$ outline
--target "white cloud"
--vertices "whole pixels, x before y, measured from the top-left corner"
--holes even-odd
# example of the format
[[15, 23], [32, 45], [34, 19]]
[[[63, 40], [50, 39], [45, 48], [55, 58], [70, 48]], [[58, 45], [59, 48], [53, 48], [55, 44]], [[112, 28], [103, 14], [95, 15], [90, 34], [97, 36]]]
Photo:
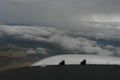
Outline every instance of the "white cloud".
[[32, 48], [31, 48], [27, 50], [27, 54], [36, 54], [35, 50]]
[[44, 48], [39, 48], [41, 47], [34, 49], [35, 48], [31, 48], [27, 49], [27, 54], [40, 54], [44, 55], [48, 54], [47, 50]]
[[44, 48], [37, 48], [35, 49], [36, 53], [45, 55], [48, 54], [47, 50]]
[[[0, 31], [2, 34], [6, 34], [8, 37], [9, 35], [14, 37], [17, 38], [25, 39], [35, 41], [41, 41], [54, 43], [59, 45], [65, 49], [72, 51], [74, 53], [81, 53], [79, 52], [83, 53], [92, 54], [104, 55], [113, 56], [115, 54], [119, 55], [120, 53], [119, 53], [120, 51], [119, 50], [120, 48], [109, 45], [104, 45], [106, 46], [102, 47], [95, 41], [90, 40], [86, 38], [84, 38], [80, 36], [77, 34], [76, 34], [77, 32], [69, 30], [65, 30], [52, 27], [36, 26], [12, 26], [4, 25], [0, 25]], [[46, 51], [42, 49], [38, 49], [40, 48], [36, 49], [32, 49], [28, 50], [28, 53], [34, 53], [38, 52], [43, 51], [44, 54], [46, 54]], [[108, 32], [110, 31], [106, 32], [105, 33], [110, 33]], [[99, 34], [98, 37], [101, 37]], [[82, 35], [84, 34], [79, 34]], [[0, 35], [3, 36], [5, 35]], [[103, 35], [104, 36], [104, 32]]]

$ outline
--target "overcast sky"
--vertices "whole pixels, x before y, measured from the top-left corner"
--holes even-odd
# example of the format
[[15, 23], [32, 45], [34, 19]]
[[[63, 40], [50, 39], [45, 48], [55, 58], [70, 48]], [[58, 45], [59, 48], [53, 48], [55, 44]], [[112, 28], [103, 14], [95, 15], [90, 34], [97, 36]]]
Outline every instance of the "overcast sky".
[[39, 25], [56, 26], [79, 26], [81, 25], [80, 22], [87, 21], [110, 21], [108, 22], [115, 21], [120, 21], [120, 0], [0, 0], [0, 23], [11, 23], [22, 24], [35, 25]]
[[[94, 37], [97, 39], [101, 39], [99, 38], [106, 39], [111, 39], [120, 40], [120, 0], [0, 0], [0, 36], [6, 36], [4, 35], [5, 33], [8, 35], [22, 38], [23, 39], [42, 41], [46, 41], [56, 43], [69, 50], [82, 50], [87, 53], [94, 53], [112, 55], [116, 54], [119, 55], [120, 51], [120, 47], [115, 47], [111, 45], [106, 45], [104, 48], [98, 45], [97, 42], [89, 40], [90, 39], [85, 38], [85, 39], [80, 36], [85, 36]], [[24, 24], [24, 26], [16, 25], [17, 26], [9, 25], [2, 25], [5, 24], [9, 24]], [[66, 28], [64, 32], [64, 29], [58, 29], [60, 28]], [[47, 38], [42, 37], [47, 35]], [[77, 37], [72, 37], [75, 35]], [[70, 33], [70, 34], [67, 33], [71, 32]], [[31, 26], [28, 25], [33, 25]], [[73, 30], [78, 30], [76, 31]], [[69, 35], [74, 35], [72, 36]], [[112, 46], [112, 51], [111, 49]]]

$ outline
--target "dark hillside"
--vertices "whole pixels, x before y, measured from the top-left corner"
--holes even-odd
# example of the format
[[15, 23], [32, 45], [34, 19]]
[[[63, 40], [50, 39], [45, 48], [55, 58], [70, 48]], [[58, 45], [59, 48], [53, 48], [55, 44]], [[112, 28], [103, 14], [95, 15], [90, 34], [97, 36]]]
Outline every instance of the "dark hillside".
[[82, 66], [78, 65], [68, 65], [66, 66], [55, 66], [39, 67], [30, 67], [22, 68], [11, 70], [5, 71], [0, 73], [0, 80], [120, 80], [120, 66], [114, 65], [109, 66], [105, 65], [85, 65], [87, 66], [81, 65]]

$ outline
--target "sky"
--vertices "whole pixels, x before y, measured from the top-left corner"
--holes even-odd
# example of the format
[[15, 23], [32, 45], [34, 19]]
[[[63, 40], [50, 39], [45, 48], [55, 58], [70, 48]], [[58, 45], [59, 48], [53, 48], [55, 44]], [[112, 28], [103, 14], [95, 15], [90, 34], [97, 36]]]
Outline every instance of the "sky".
[[[81, 37], [81, 35], [84, 36], [94, 37], [97, 39], [103, 38], [104, 39], [111, 39], [115, 40], [120, 41], [120, 0], [0, 0], [0, 37], [5, 36], [4, 34], [11, 36], [13, 36], [16, 38], [20, 38], [29, 40], [40, 41], [44, 41], [58, 44], [59, 45], [66, 49], [77, 52], [82, 51], [86, 53], [96, 53], [100, 55], [113, 55], [115, 54], [120, 55], [120, 47], [116, 47], [112, 45], [105, 45], [104, 47], [99, 45], [96, 41], [93, 41], [86, 38]], [[18, 24], [16, 25], [11, 25], [9, 24]]]
[[82, 22], [86, 21], [109, 22], [120, 22], [120, 4], [119, 6], [120, 1], [118, 0], [0, 0], [0, 23], [10, 23], [21, 24], [34, 25], [38, 25], [55, 26], [61, 26], [63, 27], [68, 26], [68, 27], [75, 26], [80, 27]]
[[28, 25], [32, 25], [36, 26], [37, 25], [41, 26], [62, 28], [69, 29], [82, 32], [93, 35], [97, 33], [99, 35], [95, 35], [97, 36], [104, 37], [102, 36], [108, 37], [112, 35], [114, 37], [119, 37], [120, 21], [120, 4], [119, 6], [120, 1], [118, 0], [0, 0], [0, 23], [3, 24], [17, 24]]

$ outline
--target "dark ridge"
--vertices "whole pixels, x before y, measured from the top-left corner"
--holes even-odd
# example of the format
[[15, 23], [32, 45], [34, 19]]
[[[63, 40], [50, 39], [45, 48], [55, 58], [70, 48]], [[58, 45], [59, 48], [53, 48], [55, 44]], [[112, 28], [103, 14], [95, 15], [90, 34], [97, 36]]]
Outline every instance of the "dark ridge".
[[57, 65], [56, 66], [51, 65], [51, 66], [42, 67], [36, 66], [38, 67], [26, 67], [17, 69], [9, 70], [2, 72], [0, 72], [0, 80], [120, 80], [120, 66], [116, 65], [65, 65], [61, 66]]

